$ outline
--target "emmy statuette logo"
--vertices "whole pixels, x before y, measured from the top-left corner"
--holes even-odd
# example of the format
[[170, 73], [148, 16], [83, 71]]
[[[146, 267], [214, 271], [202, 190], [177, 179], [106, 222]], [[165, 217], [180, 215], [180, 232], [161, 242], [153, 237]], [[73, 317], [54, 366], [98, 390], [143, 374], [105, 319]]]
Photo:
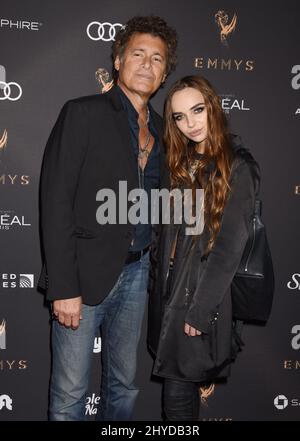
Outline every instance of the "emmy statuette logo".
[[224, 11], [220, 10], [222, 11], [218, 11], [215, 15], [215, 21], [220, 31], [220, 39], [223, 45], [228, 46], [228, 42], [227, 39], [235, 30], [237, 22], [237, 16], [235, 13], [231, 21], [229, 23], [229, 18], [228, 14]]
[[113, 80], [110, 80], [110, 76], [108, 71], [104, 68], [98, 68], [95, 73], [95, 77], [100, 86], [100, 93], [103, 94], [109, 91], [113, 86]]

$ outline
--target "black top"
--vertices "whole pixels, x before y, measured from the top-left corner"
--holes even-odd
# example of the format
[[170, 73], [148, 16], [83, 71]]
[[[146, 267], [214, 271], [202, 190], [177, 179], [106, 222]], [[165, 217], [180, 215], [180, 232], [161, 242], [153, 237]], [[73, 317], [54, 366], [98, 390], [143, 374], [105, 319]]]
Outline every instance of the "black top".
[[202, 153], [198, 153], [200, 152], [195, 151], [194, 155], [195, 159], [198, 159], [196, 160], [201, 159], [203, 159], [201, 158], [205, 155]]

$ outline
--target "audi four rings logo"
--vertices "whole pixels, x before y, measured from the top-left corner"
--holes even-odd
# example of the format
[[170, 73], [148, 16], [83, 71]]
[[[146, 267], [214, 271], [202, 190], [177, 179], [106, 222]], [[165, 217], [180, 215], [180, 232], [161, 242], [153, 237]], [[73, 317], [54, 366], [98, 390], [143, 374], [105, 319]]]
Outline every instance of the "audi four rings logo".
[[11, 101], [16, 101], [21, 98], [22, 94], [22, 89], [20, 85], [18, 83], [14, 82], [6, 82], [6, 71], [4, 67], [5, 66], [0, 65], [0, 100], [5, 100], [7, 99]]
[[101, 40], [106, 42], [115, 40], [116, 33], [119, 29], [117, 28], [122, 28], [123, 24], [117, 23], [112, 24], [108, 22], [101, 23], [96, 21], [92, 21], [87, 27], [87, 34], [89, 38], [95, 41], [97, 41]]

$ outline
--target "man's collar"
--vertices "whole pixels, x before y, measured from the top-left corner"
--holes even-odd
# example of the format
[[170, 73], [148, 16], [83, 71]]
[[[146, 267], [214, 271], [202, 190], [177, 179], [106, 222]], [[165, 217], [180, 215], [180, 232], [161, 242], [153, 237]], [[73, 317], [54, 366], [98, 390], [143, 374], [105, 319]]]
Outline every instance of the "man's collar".
[[[125, 99], [128, 100], [128, 101], [135, 111], [136, 113], [136, 111], [131, 102], [118, 85], [114, 85], [109, 91], [105, 93], [105, 94], [110, 100], [117, 111], [124, 110], [124, 105], [122, 101], [122, 96], [124, 96], [124, 102], [126, 102]], [[151, 121], [153, 117], [155, 121], [156, 117], [156, 114], [150, 102], [148, 102], [148, 106], [150, 113], [150, 121]]]
[[138, 113], [134, 107], [130, 100], [124, 92], [119, 86], [120, 85], [116, 85], [116, 89], [120, 97], [124, 110], [128, 110], [129, 112], [134, 114], [135, 118], [138, 119]]

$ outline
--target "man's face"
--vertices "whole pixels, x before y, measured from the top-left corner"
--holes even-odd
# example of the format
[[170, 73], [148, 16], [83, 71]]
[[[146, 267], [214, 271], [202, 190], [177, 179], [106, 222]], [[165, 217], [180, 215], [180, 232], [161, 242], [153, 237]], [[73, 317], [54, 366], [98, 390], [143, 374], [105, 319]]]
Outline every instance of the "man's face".
[[152, 36], [151, 34], [137, 33], [130, 38], [122, 57], [117, 56], [115, 62], [115, 68], [119, 73], [118, 83], [132, 93], [138, 94], [142, 96], [150, 97], [160, 86], [166, 76], [166, 68], [167, 48], [165, 42], [159, 37]]

